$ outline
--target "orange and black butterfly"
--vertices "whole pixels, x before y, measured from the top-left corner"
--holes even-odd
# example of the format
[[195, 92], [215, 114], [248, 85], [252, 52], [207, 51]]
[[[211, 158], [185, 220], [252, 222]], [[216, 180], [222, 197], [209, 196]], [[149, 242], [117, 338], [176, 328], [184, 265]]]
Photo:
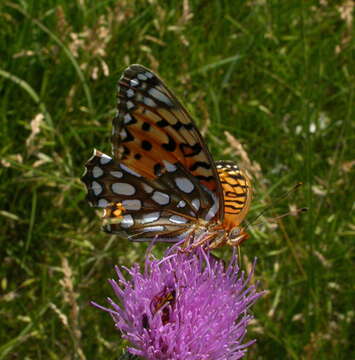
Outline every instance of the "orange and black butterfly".
[[118, 110], [113, 122], [112, 142], [113, 148], [113, 158], [96, 150], [93, 156], [86, 164], [86, 173], [82, 179], [88, 190], [87, 198], [91, 206], [104, 208], [104, 230], [110, 233], [124, 235], [134, 241], [146, 241], [152, 240], [170, 242], [175, 242], [185, 239], [187, 244], [194, 246], [202, 245], [215, 248], [224, 244], [236, 246], [248, 237], [240, 225], [248, 211], [251, 199], [251, 184], [246, 174], [234, 163], [227, 161], [214, 162], [200, 133], [186, 110], [158, 76], [141, 65], [131, 65], [124, 72], [119, 81]]

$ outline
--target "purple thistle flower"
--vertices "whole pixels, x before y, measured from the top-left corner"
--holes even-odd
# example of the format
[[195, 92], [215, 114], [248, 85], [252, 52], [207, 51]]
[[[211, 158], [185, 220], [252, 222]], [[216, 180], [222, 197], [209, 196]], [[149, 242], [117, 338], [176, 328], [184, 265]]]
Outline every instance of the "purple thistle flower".
[[222, 261], [217, 260], [201, 249], [197, 249], [194, 253], [178, 252], [168, 255], [161, 260], [146, 258], [145, 267], [143, 274], [138, 264], [127, 270], [131, 280], [126, 280], [118, 267], [115, 267], [119, 281], [109, 280], [119, 301], [119, 305], [109, 298], [111, 309], [92, 303], [97, 307], [110, 313], [116, 326], [133, 346], [128, 348], [129, 352], [147, 359], [191, 360], [240, 359], [246, 352], [246, 348], [255, 342], [255, 340], [242, 344], [243, 339], [246, 334], [246, 328], [252, 316], [248, 314], [248, 308], [263, 294], [257, 291], [254, 285], [248, 286], [253, 272], [245, 279], [244, 273], [240, 274], [235, 255], [226, 269]]

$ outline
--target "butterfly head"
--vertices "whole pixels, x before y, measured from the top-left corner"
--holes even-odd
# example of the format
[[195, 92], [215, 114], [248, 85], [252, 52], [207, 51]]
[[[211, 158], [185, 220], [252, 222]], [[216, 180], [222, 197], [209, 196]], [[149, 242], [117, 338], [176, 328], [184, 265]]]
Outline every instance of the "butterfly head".
[[245, 229], [240, 227], [234, 227], [229, 233], [228, 235], [227, 244], [231, 246], [238, 246], [243, 243], [247, 238], [248, 240], [249, 235], [250, 234], [246, 233]]

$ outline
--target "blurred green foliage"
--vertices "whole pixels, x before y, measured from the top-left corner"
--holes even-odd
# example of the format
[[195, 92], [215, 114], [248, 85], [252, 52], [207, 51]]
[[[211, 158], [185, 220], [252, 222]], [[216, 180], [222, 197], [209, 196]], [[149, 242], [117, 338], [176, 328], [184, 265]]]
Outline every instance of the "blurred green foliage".
[[[354, 346], [350, 331], [354, 316], [353, 222], [351, 217], [354, 153], [350, 145], [354, 102], [353, 20], [355, 4], [351, 1], [310, 0], [190, 1], [127, 0], [107, 1], [30, 0], [26, 1], [3, 1], [0, 5], [0, 148], [1, 294], [0, 359], [117, 359], [124, 346], [109, 317], [88, 305], [91, 299], [104, 304], [106, 296], [113, 296], [106, 279], [112, 277], [114, 264], [130, 265], [143, 259], [147, 244], [135, 244], [100, 232], [100, 219], [85, 201], [85, 190], [79, 179], [94, 147], [110, 154], [111, 120], [115, 111], [115, 86], [121, 73], [130, 63], [141, 63], [159, 73], [191, 112], [216, 159], [233, 159], [246, 167], [253, 176], [255, 195], [248, 220], [252, 220], [267, 206], [272, 206], [250, 228], [251, 236], [241, 249], [243, 267], [247, 267], [255, 256], [259, 258], [255, 276], [269, 293], [252, 308], [256, 319], [249, 330], [248, 339], [257, 338], [257, 343], [249, 350], [248, 359], [349, 359], [354, 357]], [[299, 191], [280, 201], [275, 200], [300, 180], [304, 185]], [[308, 213], [274, 220], [278, 215], [306, 206]], [[229, 257], [231, 249], [220, 249], [215, 255]], [[166, 246], [158, 245], [155, 251], [160, 255]]]

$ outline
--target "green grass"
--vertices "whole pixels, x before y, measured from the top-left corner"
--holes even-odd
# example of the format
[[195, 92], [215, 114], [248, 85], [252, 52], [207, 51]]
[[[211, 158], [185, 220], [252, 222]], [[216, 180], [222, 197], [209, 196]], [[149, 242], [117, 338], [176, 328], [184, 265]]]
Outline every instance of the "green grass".
[[[248, 220], [252, 219], [267, 206], [272, 206], [250, 231], [252, 237], [240, 248], [244, 267], [257, 255], [256, 277], [268, 292], [253, 308], [256, 320], [249, 330], [248, 339], [257, 338], [257, 343], [248, 352], [248, 359], [354, 359], [354, 346], [350, 331], [354, 316], [353, 226], [351, 216], [354, 178], [350, 172], [354, 154], [350, 141], [354, 101], [353, 21], [354, 9], [351, 1], [184, 1], [190, 8], [183, 13], [182, 1], [57, 1], [9, 1], [0, 3], [0, 142], [1, 299], [0, 359], [116, 359], [123, 346], [109, 316], [89, 306], [90, 299], [103, 304], [111, 292], [106, 279], [112, 277], [114, 264], [129, 265], [144, 258], [147, 244], [136, 244], [99, 232], [100, 219], [85, 201], [85, 189], [79, 179], [94, 147], [110, 153], [111, 120], [115, 111], [115, 86], [121, 72], [131, 63], [139, 63], [158, 71], [186, 106], [198, 123], [215, 158], [233, 159], [246, 164], [224, 135], [226, 130], [243, 145], [254, 167], [247, 165], [254, 176], [255, 196]], [[308, 212], [299, 216], [290, 216], [276, 222], [269, 219], [287, 212], [290, 207], [309, 207]], [[304, 187], [278, 203], [276, 199], [300, 180]], [[35, 118], [40, 124], [37, 134], [30, 129]], [[215, 254], [228, 257], [231, 249], [221, 249]], [[165, 246], [159, 245], [156, 250], [161, 254]], [[260, 164], [261, 172], [255, 172], [255, 164]]]

